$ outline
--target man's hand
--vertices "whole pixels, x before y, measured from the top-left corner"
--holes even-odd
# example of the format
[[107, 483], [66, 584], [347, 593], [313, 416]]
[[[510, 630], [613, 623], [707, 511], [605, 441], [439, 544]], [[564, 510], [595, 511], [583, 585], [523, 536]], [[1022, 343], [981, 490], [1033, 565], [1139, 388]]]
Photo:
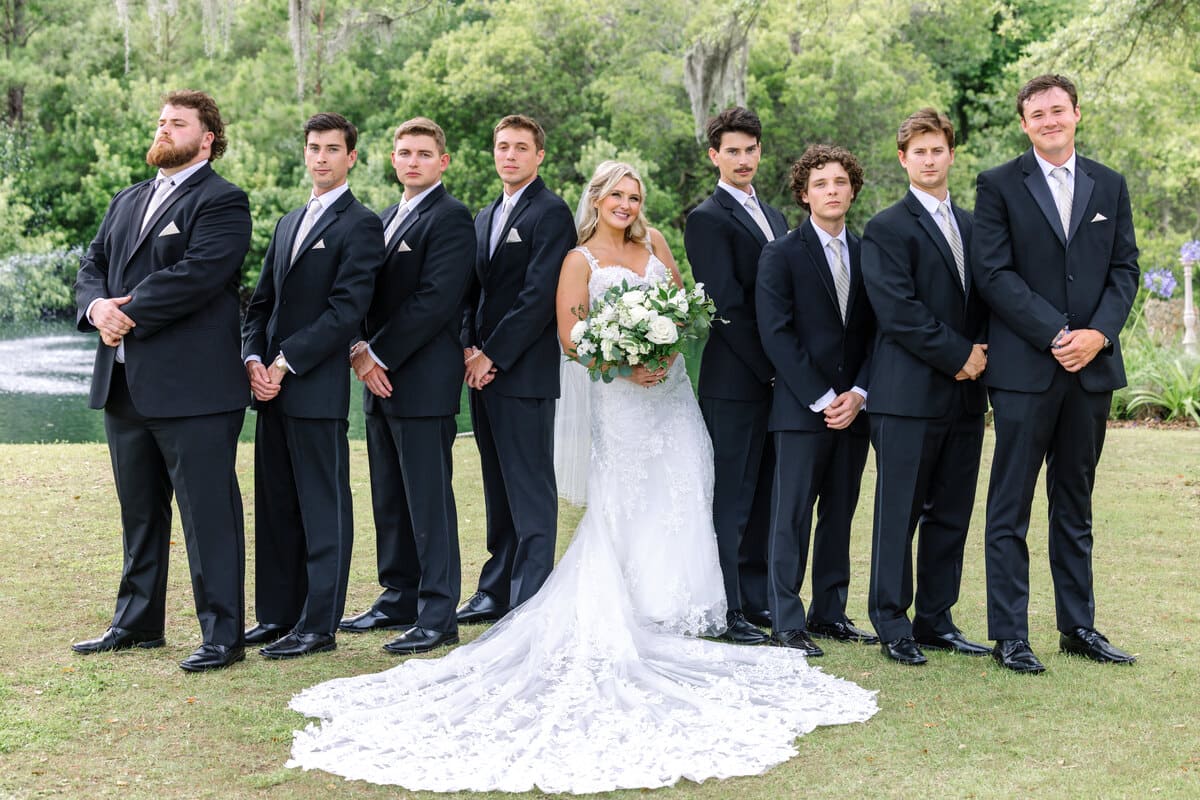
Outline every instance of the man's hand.
[[374, 368], [379, 366], [371, 356], [368, 350], [366, 343], [360, 341], [352, 347], [350, 355], [350, 364], [356, 376], [360, 381], [364, 381], [367, 374]]
[[266, 402], [272, 400], [280, 391], [279, 383], [272, 383], [267, 369], [259, 360], [249, 360], [245, 364], [253, 395], [259, 402]]
[[387, 398], [391, 396], [393, 388], [387, 376], [387, 371], [381, 367], [368, 356], [368, 361], [371, 361], [371, 368], [364, 374], [360, 378], [371, 393], [380, 398]]
[[137, 324], [121, 310], [121, 307], [131, 301], [131, 296], [127, 295], [119, 298], [106, 298], [96, 301], [91, 308], [91, 320], [100, 333], [103, 342], [108, 346], [115, 347], [119, 345], [122, 339]]
[[973, 346], [969, 357], [967, 361], [955, 376], [955, 380], [976, 380], [983, 372], [986, 368], [987, 357], [986, 352], [988, 345], [976, 343]]
[[465, 377], [467, 384], [470, 388], [478, 390], [483, 388], [493, 380], [496, 372], [493, 361], [477, 348], [472, 348], [473, 352], [466, 358]]
[[1080, 371], [1092, 361], [1104, 346], [1105, 335], [1099, 331], [1092, 329], [1069, 330], [1059, 338], [1056, 345], [1051, 349], [1052, 354], [1064, 369], [1072, 373]]
[[846, 428], [852, 423], [864, 404], [865, 400], [861, 395], [853, 391], [847, 391], [838, 395], [824, 410], [827, 427], [834, 430], [841, 430]]
[[276, 366], [273, 362], [270, 367], [266, 369], [269, 381], [273, 384], [278, 387], [288, 372], [287, 368]]

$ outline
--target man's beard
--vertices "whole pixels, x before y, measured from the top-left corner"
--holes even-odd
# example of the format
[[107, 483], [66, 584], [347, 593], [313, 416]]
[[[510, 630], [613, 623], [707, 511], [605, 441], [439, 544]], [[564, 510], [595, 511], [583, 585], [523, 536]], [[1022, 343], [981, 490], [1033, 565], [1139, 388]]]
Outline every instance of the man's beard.
[[199, 154], [200, 146], [199, 141], [190, 146], [175, 146], [165, 140], [158, 140], [153, 143], [146, 155], [146, 161], [149, 165], [165, 169], [180, 167], [190, 162]]

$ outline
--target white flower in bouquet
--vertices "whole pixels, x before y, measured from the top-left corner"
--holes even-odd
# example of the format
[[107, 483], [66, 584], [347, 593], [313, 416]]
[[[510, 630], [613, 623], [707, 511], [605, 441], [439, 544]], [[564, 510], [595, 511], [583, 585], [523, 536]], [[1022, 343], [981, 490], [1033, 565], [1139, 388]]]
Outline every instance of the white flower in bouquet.
[[646, 336], [647, 340], [655, 344], [665, 345], [675, 343], [678, 339], [678, 329], [674, 322], [664, 317], [660, 316], [652, 320], [647, 331]]
[[588, 328], [588, 322], [585, 320], [579, 320], [572, 328], [570, 332], [570, 340], [577, 346], [583, 342]]
[[633, 326], [647, 319], [652, 312], [642, 305], [636, 305], [628, 308], [628, 314]]
[[621, 298], [621, 303], [628, 307], [638, 306], [644, 303], [646, 299], [646, 294], [643, 290], [634, 289], [624, 292]]

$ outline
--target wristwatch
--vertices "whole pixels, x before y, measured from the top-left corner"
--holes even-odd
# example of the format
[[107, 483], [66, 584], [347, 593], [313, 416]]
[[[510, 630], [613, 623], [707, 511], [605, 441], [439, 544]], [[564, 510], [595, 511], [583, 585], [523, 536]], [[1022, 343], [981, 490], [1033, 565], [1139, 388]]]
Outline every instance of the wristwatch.
[[281, 352], [275, 359], [272, 366], [284, 373], [290, 372], [287, 360]]

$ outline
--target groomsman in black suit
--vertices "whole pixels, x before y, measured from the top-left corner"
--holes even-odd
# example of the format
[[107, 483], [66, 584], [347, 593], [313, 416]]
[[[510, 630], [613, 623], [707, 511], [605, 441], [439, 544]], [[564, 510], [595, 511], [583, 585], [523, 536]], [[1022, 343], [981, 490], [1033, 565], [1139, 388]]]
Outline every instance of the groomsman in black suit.
[[[867, 394], [875, 320], [861, 281], [859, 238], [846, 229], [845, 217], [863, 184], [863, 171], [856, 158], [842, 147], [812, 145], [792, 167], [790, 184], [795, 200], [811, 215], [800, 227], [763, 248], [757, 286], [758, 324], [764, 348], [776, 371], [769, 425], [775, 444], [775, 466], [768, 556], [773, 642], [819, 657], [823, 652], [810, 635], [873, 644], [877, 639], [848, 620], [846, 609], [850, 573], [849, 536], [869, 446], [867, 420], [861, 413]], [[798, 594], [804, 580], [814, 504], [818, 512], [813, 546], [812, 603], [807, 615]]]
[[276, 226], [243, 326], [243, 354], [258, 413], [255, 446], [256, 525], [255, 569], [257, 626], [246, 632], [246, 643], [266, 645], [259, 651], [269, 658], [284, 659], [335, 649], [335, 633], [344, 609], [353, 536], [347, 431], [349, 403], [347, 352], [357, 336], [371, 298], [375, 275], [383, 260], [383, 232], [380, 220], [353, 197], [345, 180], [356, 159], [357, 129], [339, 114], [319, 113], [305, 123], [305, 163], [314, 183], [308, 204], [285, 215]]
[[491, 556], [482, 569], [478, 589], [457, 611], [458, 623], [492, 621], [536, 594], [553, 567], [557, 524], [557, 498], [553, 460], [553, 423], [561, 357], [555, 325], [555, 296], [560, 265], [577, 238], [572, 215], [562, 199], [548, 190], [537, 171], [544, 157], [545, 133], [531, 117], [510, 114], [494, 128], [493, 156], [504, 189], [500, 197], [475, 216], [476, 272], [465, 301], [461, 336], [474, 437], [480, 453], [487, 520], [487, 546]]
[[769, 524], [773, 452], [767, 428], [773, 371], [759, 338], [755, 307], [755, 285], [762, 246], [788, 232], [784, 215], [760, 199], [752, 185], [761, 155], [761, 124], [755, 112], [734, 106], [708, 122], [709, 158], [720, 173], [716, 191], [689, 214], [685, 231], [685, 245], [694, 276], [713, 298], [719, 316], [728, 323], [714, 325], [702, 356], [699, 380], [699, 402], [713, 444], [715, 469], [713, 515], [728, 607], [727, 629], [721, 638], [737, 643], [760, 644], [768, 639], [751, 621], [770, 626], [767, 597], [766, 541]]
[[101, 637], [72, 645], [80, 653], [163, 646], [172, 494], [179, 504], [203, 644], [179, 665], [188, 672], [221, 668], [244, 659], [244, 539], [241, 497], [235, 473], [236, 444], [247, 402], [247, 381], [238, 361], [238, 285], [252, 230], [246, 193], [217, 175], [209, 165], [227, 148], [222, 119], [213, 98], [203, 92], [184, 90], [166, 95], [146, 163], [159, 168], [158, 176], [117, 193], [81, 263], [75, 288], [79, 330], [100, 333], [89, 406], [105, 410], [105, 426], [121, 510], [124, 563], [112, 625]]
[[1062, 75], [1043, 75], [1030, 80], [1017, 95], [1017, 111], [1032, 148], [1014, 160], [978, 175], [973, 246], [974, 270], [979, 289], [991, 309], [989, 365], [984, 377], [994, 412], [996, 442], [987, 500], [986, 553], [989, 637], [997, 641], [992, 655], [1004, 668], [1037, 674], [1045, 669], [1030, 648], [1027, 615], [1029, 593], [1027, 535], [1035, 486], [1042, 463], [1046, 462], [1049, 515], [1049, 550], [1061, 651], [1102, 662], [1133, 663], [1134, 657], [1113, 646], [1095, 629], [1091, 555], [1093, 540], [1091, 498], [1113, 390], [1126, 384], [1118, 337], [1136, 294], [1139, 271], [1128, 189], [1122, 175], [1075, 152], [1075, 128], [1081, 117], [1075, 85]]
[[[947, 116], [927, 107], [907, 117], [897, 132], [898, 159], [909, 175], [910, 187], [901, 201], [873, 217], [864, 229], [861, 272], [879, 325], [870, 383], [869, 417], [877, 468], [870, 589], [868, 609], [886, 657], [911, 666], [926, 663], [921, 647], [985, 656], [991, 648], [967, 640], [953, 623], [950, 609], [958, 600], [964, 549], [974, 502], [987, 404], [984, 387], [976, 381], [986, 366], [986, 312], [972, 279], [968, 258], [972, 229], [972, 216], [950, 202], [948, 174], [954, 159], [954, 129]], [[915, 619], [910, 622], [907, 611], [914, 603], [912, 541], [919, 522], [916, 574]]]
[[404, 632], [383, 648], [397, 654], [421, 653], [458, 640], [455, 610], [460, 594], [460, 566], [456, 508], [452, 486], [452, 450], [463, 377], [460, 331], [462, 297], [473, 270], [476, 243], [471, 214], [440, 182], [450, 162], [444, 131], [430, 119], [418, 117], [401, 124], [395, 131], [391, 162], [404, 189], [403, 200], [382, 213], [387, 257], [376, 279], [374, 295], [363, 328], [363, 339], [353, 346], [351, 360], [357, 377], [364, 382], [364, 408], [377, 548], [378, 576], [384, 591], [369, 610], [340, 622], [343, 631], [404, 628]]

